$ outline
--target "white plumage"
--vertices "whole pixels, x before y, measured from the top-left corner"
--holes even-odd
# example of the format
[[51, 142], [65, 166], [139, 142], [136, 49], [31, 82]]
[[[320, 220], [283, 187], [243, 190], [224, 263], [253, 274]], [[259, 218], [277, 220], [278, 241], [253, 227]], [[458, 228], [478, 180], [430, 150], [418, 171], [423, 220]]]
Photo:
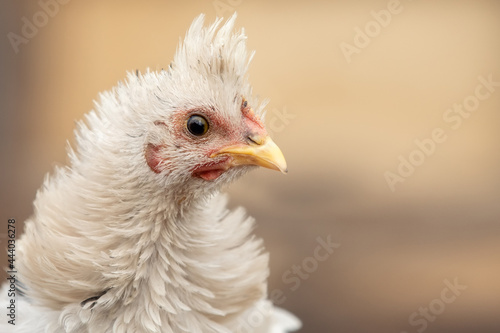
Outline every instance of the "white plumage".
[[[251, 97], [251, 90], [246, 73], [249, 61], [243, 32], [233, 33], [234, 16], [221, 26], [221, 19], [206, 28], [201, 15], [194, 21], [168, 70], [128, 75], [126, 82], [101, 95], [94, 111], [86, 115], [85, 121], [78, 124], [75, 150], [69, 149], [70, 166], [56, 169], [37, 194], [34, 214], [26, 223], [25, 233], [18, 243], [17, 276], [25, 296], [16, 295], [17, 309], [16, 326], [0, 323], [0, 332], [118, 332], [235, 332], [274, 333], [291, 331], [300, 328], [300, 322], [286, 311], [275, 308], [266, 299], [268, 256], [263, 249], [262, 241], [251, 235], [254, 222], [242, 209], [226, 210], [226, 196], [219, 194], [219, 189], [257, 165], [286, 172], [286, 164], [280, 151], [268, 136], [261, 120], [264, 105]], [[1, 292], [5, 303], [6, 289]]]

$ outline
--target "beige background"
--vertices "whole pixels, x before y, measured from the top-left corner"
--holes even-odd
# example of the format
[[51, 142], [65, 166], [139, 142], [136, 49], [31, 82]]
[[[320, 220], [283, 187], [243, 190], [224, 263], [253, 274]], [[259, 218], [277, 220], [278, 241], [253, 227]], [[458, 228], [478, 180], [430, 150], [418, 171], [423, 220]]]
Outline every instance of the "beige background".
[[[239, 15], [237, 25], [246, 29], [249, 47], [258, 51], [249, 73], [257, 94], [271, 98], [267, 120], [277, 125], [271, 131], [287, 157], [290, 173], [286, 176], [266, 170], [258, 170], [230, 188], [232, 205], [243, 205], [258, 219], [257, 233], [264, 238], [271, 255], [270, 290], [282, 290], [286, 299], [281, 305], [297, 314], [305, 322], [303, 332], [416, 332], [424, 326], [409, 324], [409, 316], [421, 307], [434, 306], [439, 315], [424, 330], [429, 333], [468, 332], [495, 333], [500, 331], [500, 86], [455, 130], [442, 118], [448, 108], [474, 94], [480, 76], [500, 82], [500, 1], [449, 1], [401, 0], [399, 12], [378, 32], [371, 11], [387, 10], [388, 1], [262, 1], [240, 0], [202, 1], [69, 1], [15, 54], [6, 33], [21, 33], [23, 16], [30, 20], [42, 9], [37, 1], [8, 1], [1, 2], [1, 63], [1, 234], [6, 230], [7, 217], [15, 217], [20, 224], [31, 214], [33, 198], [45, 174], [58, 164], [64, 164], [66, 139], [72, 140], [74, 122], [93, 107], [92, 102], [99, 92], [110, 88], [130, 70], [167, 67], [179, 40], [197, 14], [206, 12], [208, 21], [236, 10]], [[434, 128], [441, 128], [447, 137], [404, 182], [396, 184], [394, 193], [389, 187], [383, 173], [397, 171], [400, 157], [417, 156], [415, 140], [429, 139]], [[328, 237], [341, 246], [299, 283], [297, 291], [281, 276], [294, 265], [311, 264], [318, 237]], [[370, 43], [347, 61], [339, 46], [344, 42], [353, 45], [357, 27], [363, 29], [372, 27]], [[442, 310], [438, 300], [446, 287], [444, 280], [455, 280], [468, 288]], [[286, 111], [290, 118], [278, 117]]]

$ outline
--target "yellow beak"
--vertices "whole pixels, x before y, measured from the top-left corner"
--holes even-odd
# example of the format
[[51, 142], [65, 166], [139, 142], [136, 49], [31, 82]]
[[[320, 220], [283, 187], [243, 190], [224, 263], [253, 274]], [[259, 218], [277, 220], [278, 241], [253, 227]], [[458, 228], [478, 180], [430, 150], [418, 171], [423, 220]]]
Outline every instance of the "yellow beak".
[[287, 172], [287, 165], [284, 156], [279, 148], [268, 135], [264, 138], [252, 138], [252, 143], [247, 145], [246, 144], [242, 144], [226, 147], [211, 155], [212, 158], [221, 155], [229, 155], [233, 158], [231, 163], [233, 166], [242, 165], [255, 165], [279, 171], [286, 174]]

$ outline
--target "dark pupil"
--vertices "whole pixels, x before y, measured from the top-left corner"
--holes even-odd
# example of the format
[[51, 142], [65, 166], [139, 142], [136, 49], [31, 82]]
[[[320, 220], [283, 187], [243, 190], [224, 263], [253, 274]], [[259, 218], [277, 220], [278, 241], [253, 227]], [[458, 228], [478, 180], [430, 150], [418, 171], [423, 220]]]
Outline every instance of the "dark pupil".
[[205, 134], [208, 129], [208, 124], [206, 120], [203, 117], [199, 116], [191, 116], [188, 121], [187, 125], [189, 132], [193, 134], [194, 135], [199, 136]]

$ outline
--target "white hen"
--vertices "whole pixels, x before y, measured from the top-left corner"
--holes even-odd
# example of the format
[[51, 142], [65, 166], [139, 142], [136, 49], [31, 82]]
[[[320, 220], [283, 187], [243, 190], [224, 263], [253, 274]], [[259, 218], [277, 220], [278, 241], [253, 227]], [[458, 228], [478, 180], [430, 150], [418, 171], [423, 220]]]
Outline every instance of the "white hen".
[[[261, 120], [263, 105], [252, 99], [246, 73], [249, 61], [243, 32], [232, 33], [235, 15], [221, 26], [221, 19], [208, 27], [203, 26], [204, 16], [195, 19], [168, 70], [128, 75], [126, 82], [101, 95], [95, 109], [79, 124], [76, 133], [76, 151], [69, 149], [70, 167], [56, 169], [53, 176], [47, 178], [35, 201], [35, 213], [26, 223], [25, 233], [18, 243], [17, 280], [24, 295], [16, 294], [17, 313], [16, 326], [0, 323], [0, 332], [98, 332], [134, 333], [147, 332], [274, 332], [286, 332], [300, 328], [300, 322], [290, 313], [273, 307], [266, 297], [266, 281], [268, 274], [268, 256], [263, 250], [262, 241], [251, 235], [253, 220], [241, 209], [227, 211], [225, 196], [218, 194], [221, 188], [257, 165], [286, 172], [286, 163], [280, 150], [268, 136]], [[6, 289], [1, 291], [5, 303]]]

